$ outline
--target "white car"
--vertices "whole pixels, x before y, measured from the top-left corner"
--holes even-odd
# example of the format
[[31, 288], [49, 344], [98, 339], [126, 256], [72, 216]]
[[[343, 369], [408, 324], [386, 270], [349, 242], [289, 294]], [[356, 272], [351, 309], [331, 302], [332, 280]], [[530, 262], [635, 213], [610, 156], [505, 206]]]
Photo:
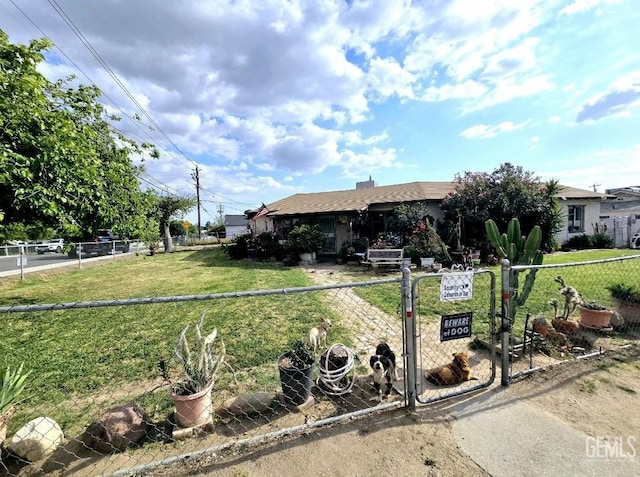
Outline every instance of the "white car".
[[52, 240], [44, 241], [43, 243], [36, 246], [36, 252], [39, 254], [43, 254], [49, 252], [61, 253], [64, 247], [64, 239], [50, 239]]

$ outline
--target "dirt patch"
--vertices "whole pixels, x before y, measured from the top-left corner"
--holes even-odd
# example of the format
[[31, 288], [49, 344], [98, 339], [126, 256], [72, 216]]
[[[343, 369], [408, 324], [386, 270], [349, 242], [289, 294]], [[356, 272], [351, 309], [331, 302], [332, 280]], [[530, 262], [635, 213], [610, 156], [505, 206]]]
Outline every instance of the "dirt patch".
[[512, 383], [509, 391], [519, 398], [524, 399], [561, 419], [580, 431], [592, 436], [635, 436], [640, 446], [640, 413], [628, 411], [636, 408], [640, 393], [640, 347], [636, 344], [589, 359], [564, 363], [526, 378], [521, 378]]

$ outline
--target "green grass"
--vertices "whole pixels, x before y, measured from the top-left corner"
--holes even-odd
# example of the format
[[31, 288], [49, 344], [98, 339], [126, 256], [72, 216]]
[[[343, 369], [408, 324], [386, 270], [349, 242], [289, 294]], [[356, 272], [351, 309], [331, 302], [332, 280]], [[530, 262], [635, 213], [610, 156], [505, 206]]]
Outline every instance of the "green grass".
[[[216, 327], [227, 348], [227, 362], [235, 369], [240, 386], [236, 387], [231, 373], [223, 370], [216, 388], [223, 390], [233, 386], [235, 392], [274, 389], [278, 386], [276, 360], [294, 339], [305, 337], [309, 329], [326, 316], [333, 320], [331, 339], [350, 345], [349, 333], [323, 298], [325, 292], [296, 293], [175, 303], [1, 314], [3, 334], [0, 343], [0, 369], [8, 364], [14, 366], [22, 362], [32, 371], [25, 393], [27, 397], [13, 423], [23, 422], [45, 411], [67, 430], [77, 431], [106, 409], [106, 403], [114, 405], [130, 399], [140, 402], [154, 414], [162, 415], [169, 412], [168, 392], [146, 392], [161, 382], [158, 361], [163, 360], [170, 364], [172, 378], [178, 380], [179, 375], [172, 357], [173, 348], [182, 327], [196, 323], [201, 313], [206, 311], [205, 330]], [[230, 261], [221, 249], [141, 257], [118, 261], [84, 269], [38, 275], [28, 275], [25, 281], [4, 282], [0, 287], [1, 306], [22, 304], [75, 302], [122, 298], [199, 295], [254, 290], [293, 288], [312, 285], [303, 270], [270, 263]]]
[[[572, 265], [580, 262], [609, 259], [638, 254], [636, 250], [589, 250], [574, 252], [561, 252], [545, 255], [543, 265], [569, 264], [565, 267], [538, 270], [533, 290], [524, 305], [518, 308], [514, 328], [514, 336], [522, 336], [526, 314], [533, 316], [546, 316], [550, 321], [553, 317], [552, 308], [549, 304], [550, 300], [557, 299], [562, 307], [563, 297], [559, 292], [560, 286], [553, 279], [559, 275], [563, 277], [568, 285], [575, 286], [586, 301], [596, 301], [608, 306], [613, 305], [606, 286], [614, 282], [635, 283], [640, 275], [640, 259], [620, 261], [590, 265]], [[485, 334], [489, 328], [489, 320], [491, 284], [488, 274], [475, 276], [473, 287], [473, 299], [469, 301], [447, 302], [440, 302], [440, 280], [432, 278], [427, 275], [419, 282], [417, 306], [415, 312], [420, 320], [428, 322], [439, 319], [441, 315], [467, 311], [474, 311], [473, 332], [477, 334]], [[394, 314], [400, 303], [398, 284], [369, 288], [360, 288], [354, 289], [358, 295], [390, 314]], [[496, 275], [496, 313], [500, 313], [501, 267], [495, 266], [487, 268]], [[523, 283], [527, 272], [520, 272], [520, 282]]]

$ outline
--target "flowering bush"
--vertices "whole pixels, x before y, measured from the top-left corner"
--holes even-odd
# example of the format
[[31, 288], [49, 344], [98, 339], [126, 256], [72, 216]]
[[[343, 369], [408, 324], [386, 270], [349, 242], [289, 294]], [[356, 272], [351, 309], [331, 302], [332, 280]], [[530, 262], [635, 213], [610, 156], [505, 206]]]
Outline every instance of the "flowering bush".
[[433, 227], [432, 227], [427, 220], [419, 222], [417, 226], [412, 230], [407, 240], [409, 247], [413, 248], [420, 257], [434, 257], [440, 263], [451, 261], [447, 248]]

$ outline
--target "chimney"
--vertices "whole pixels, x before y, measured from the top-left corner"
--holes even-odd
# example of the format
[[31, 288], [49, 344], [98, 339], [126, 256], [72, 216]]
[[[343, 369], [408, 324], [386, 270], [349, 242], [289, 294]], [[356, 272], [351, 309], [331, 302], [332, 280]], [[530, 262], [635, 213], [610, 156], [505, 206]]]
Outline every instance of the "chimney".
[[363, 189], [372, 188], [377, 186], [376, 182], [372, 180], [371, 176], [369, 176], [369, 180], [368, 181], [358, 182], [356, 184], [356, 189]]

